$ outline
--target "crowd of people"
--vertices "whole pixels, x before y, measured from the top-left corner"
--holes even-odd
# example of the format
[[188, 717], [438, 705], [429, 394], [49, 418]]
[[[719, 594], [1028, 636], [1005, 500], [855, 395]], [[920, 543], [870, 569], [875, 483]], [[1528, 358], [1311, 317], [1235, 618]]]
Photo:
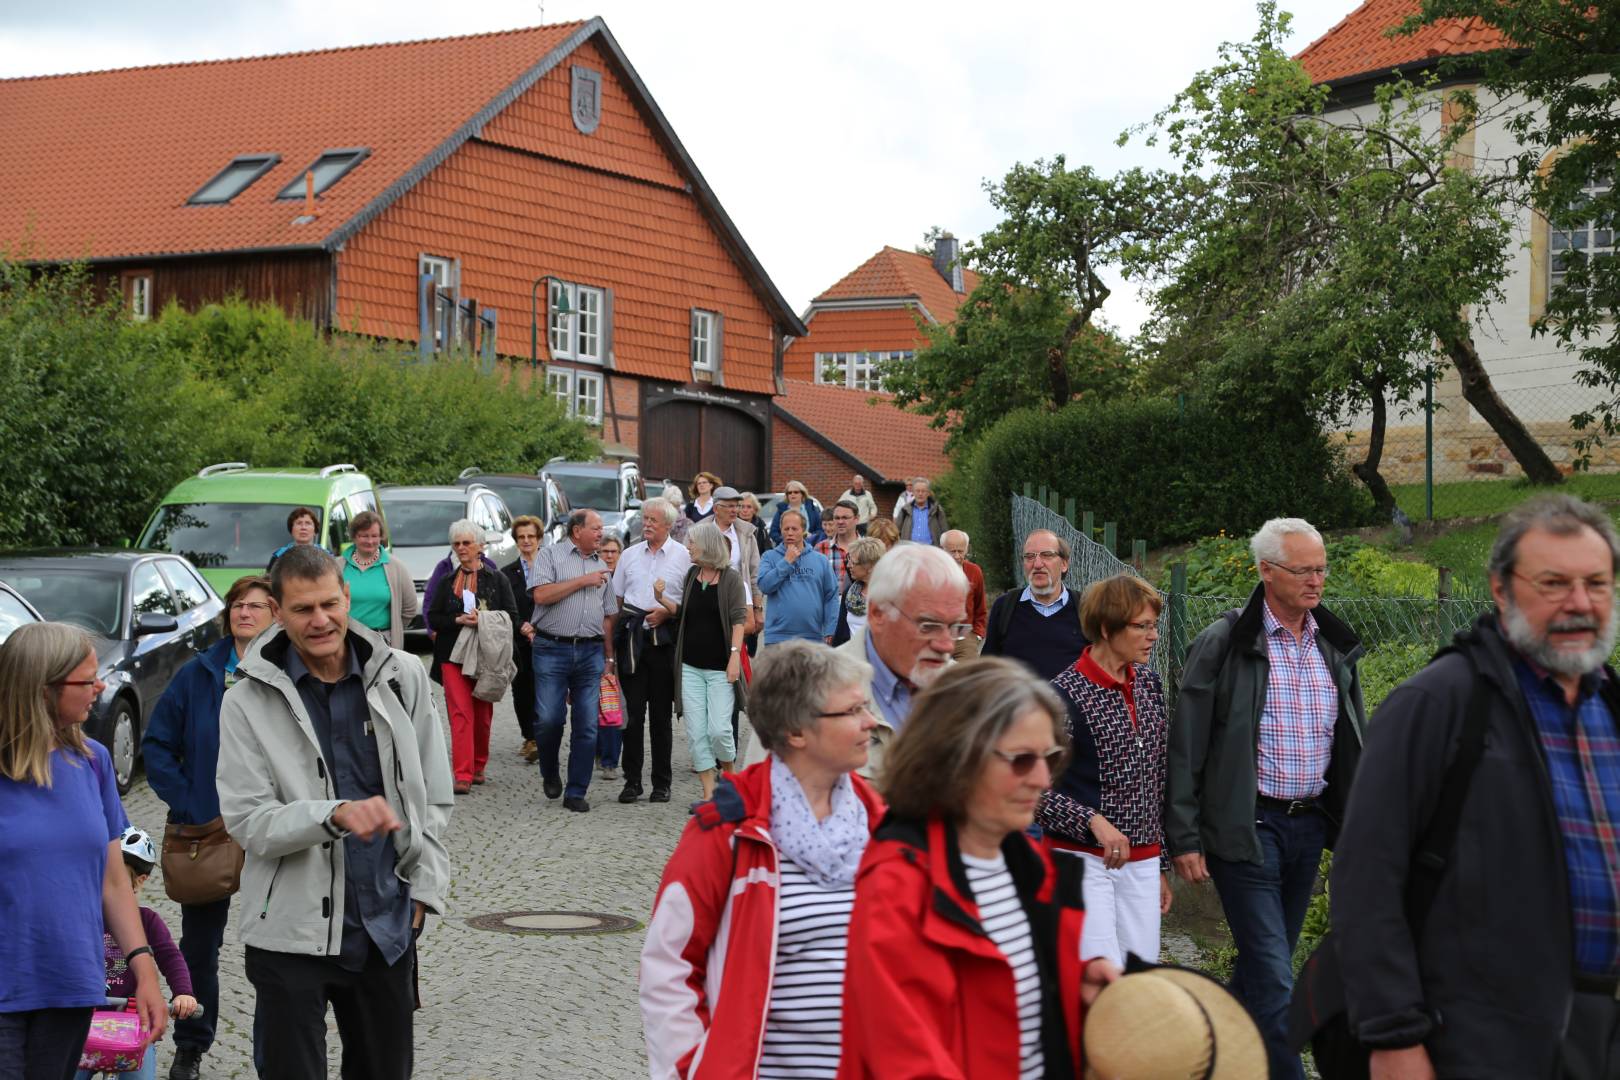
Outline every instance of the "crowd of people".
[[[644, 502], [642, 540], [621, 548], [590, 509], [571, 514], [565, 538], [548, 546], [534, 517], [514, 522], [518, 559], [495, 567], [473, 522], [457, 521], [422, 608], [433, 642], [428, 665], [400, 649], [415, 595], [387, 554], [384, 522], [361, 514], [341, 560], [299, 536], [298, 513], [266, 574], [242, 577], [225, 596], [229, 636], [184, 667], [155, 709], [143, 741], [150, 784], [169, 808], [166, 837], [237, 853], [224, 882], [184, 881], [179, 944], [137, 894], [158, 860], [156, 844], [124, 817], [107, 752], [81, 729], [101, 688], [93, 639], [65, 623], [22, 626], [0, 649], [0, 902], [10, 919], [0, 954], [0, 1077], [73, 1077], [94, 1009], [116, 987], [157, 1039], [175, 1014], [173, 1080], [199, 1077], [219, 1016], [219, 951], [238, 890], [257, 1074], [274, 1079], [325, 1075], [328, 1006], [335, 1013], [345, 1076], [411, 1076], [417, 937], [446, 904], [451, 866], [444, 833], [456, 801], [486, 782], [493, 703], [510, 694], [542, 796], [583, 814], [594, 779], [623, 780], [619, 803], [671, 801], [675, 715], [702, 792], [653, 896], [638, 985], [652, 1077], [1074, 1077], [1086, 1070], [1086, 1010], [1160, 955], [1161, 922], [1179, 889], [1213, 887], [1236, 947], [1231, 982], [1275, 1079], [1305, 1076], [1290, 1016], [1296, 949], [1324, 850], [1333, 849], [1331, 918], [1344, 1039], [1317, 1042], [1318, 1069], [1331, 1080], [1346, 1059], [1373, 1077], [1608, 1077], [1620, 1074], [1620, 693], [1611, 670], [1620, 543], [1608, 514], [1566, 495], [1534, 498], [1504, 518], [1488, 567], [1495, 606], [1366, 716], [1357, 633], [1322, 602], [1329, 566], [1321, 533], [1297, 517], [1268, 520], [1250, 539], [1258, 581], [1251, 597], [1193, 639], [1173, 701], [1153, 664], [1164, 599], [1140, 578], [1123, 574], [1069, 590], [1069, 545], [1046, 529], [1023, 539], [1022, 586], [987, 603], [983, 573], [923, 480], [884, 516], [859, 478], [822, 513], [799, 484], [766, 527], [757, 502], [705, 472], [683, 493]], [[442, 685], [449, 739], [440, 723], [430, 682]]]

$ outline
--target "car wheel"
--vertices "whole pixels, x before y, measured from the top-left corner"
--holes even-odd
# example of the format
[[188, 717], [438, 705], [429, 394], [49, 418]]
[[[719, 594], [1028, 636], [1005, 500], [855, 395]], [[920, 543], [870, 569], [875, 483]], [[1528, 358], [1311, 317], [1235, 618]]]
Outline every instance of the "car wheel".
[[120, 699], [114, 704], [109, 725], [109, 743], [108, 748], [113, 764], [117, 788], [120, 794], [126, 794], [131, 787], [135, 769], [136, 749], [139, 736], [138, 723], [134, 708], [126, 699]]

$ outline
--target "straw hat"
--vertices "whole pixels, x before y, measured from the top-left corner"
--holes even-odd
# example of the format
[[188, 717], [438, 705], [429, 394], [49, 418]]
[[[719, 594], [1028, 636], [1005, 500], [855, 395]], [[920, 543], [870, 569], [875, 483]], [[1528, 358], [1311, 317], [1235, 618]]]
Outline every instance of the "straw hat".
[[1244, 1006], [1216, 981], [1197, 971], [1173, 966], [1155, 966], [1122, 977], [1101, 992], [1084, 1018], [1084, 1050], [1087, 1080], [1250, 1080], [1268, 1075], [1267, 1058], [1262, 1038]]

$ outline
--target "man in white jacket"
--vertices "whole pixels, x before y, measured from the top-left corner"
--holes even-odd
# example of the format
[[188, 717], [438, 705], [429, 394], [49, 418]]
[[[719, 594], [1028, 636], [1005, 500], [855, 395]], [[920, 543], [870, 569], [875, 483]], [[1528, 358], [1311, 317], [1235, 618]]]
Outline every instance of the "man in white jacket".
[[226, 827], [245, 852], [241, 884], [246, 973], [255, 990], [256, 1062], [260, 1078], [295, 1080], [326, 1074], [326, 1010], [332, 1003], [343, 1045], [343, 1075], [404, 1080], [412, 1071], [415, 946], [426, 913], [445, 911], [450, 862], [441, 842], [453, 802], [451, 770], [423, 664], [348, 617], [349, 595], [336, 559], [309, 545], [282, 555], [271, 574], [272, 611], [282, 626], [263, 633], [237, 665], [238, 681], [223, 698], [217, 786]]

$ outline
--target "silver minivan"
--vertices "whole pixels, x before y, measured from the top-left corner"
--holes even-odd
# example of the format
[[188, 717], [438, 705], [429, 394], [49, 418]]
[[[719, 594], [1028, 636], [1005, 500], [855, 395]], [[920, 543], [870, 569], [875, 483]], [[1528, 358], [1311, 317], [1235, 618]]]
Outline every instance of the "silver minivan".
[[[376, 490], [391, 543], [391, 557], [401, 560], [413, 578], [420, 607], [427, 582], [436, 564], [451, 554], [448, 532], [450, 524], [465, 518], [486, 531], [485, 555], [500, 568], [517, 557], [517, 548], [512, 532], [512, 516], [504, 500], [488, 487], [474, 483], [465, 485], [382, 485]], [[409, 629], [414, 632], [425, 632], [425, 621], [420, 615]]]

